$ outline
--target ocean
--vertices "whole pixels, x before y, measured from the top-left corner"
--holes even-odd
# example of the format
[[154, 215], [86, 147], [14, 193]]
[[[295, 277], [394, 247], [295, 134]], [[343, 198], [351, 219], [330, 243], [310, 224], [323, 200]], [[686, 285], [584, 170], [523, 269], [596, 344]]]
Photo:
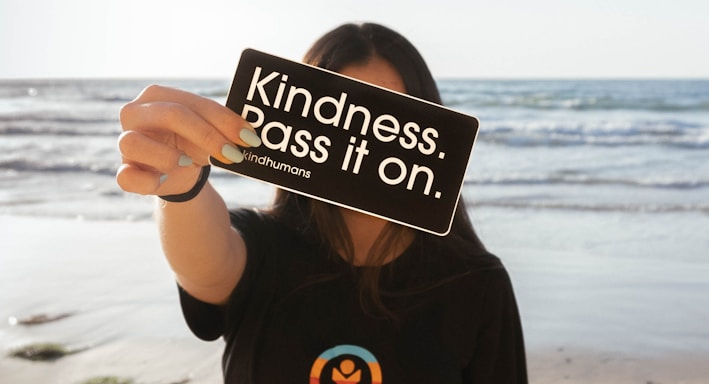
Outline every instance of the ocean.
[[[662, 212], [709, 213], [709, 80], [450, 80], [438, 81], [444, 102], [450, 108], [479, 117], [481, 128], [470, 162], [463, 192], [471, 207], [494, 207], [529, 210]], [[154, 82], [182, 88], [224, 102], [230, 80], [5, 80], [0, 82], [0, 214], [76, 217], [92, 219], [131, 220], [149, 217], [144, 198], [123, 194], [113, 180], [120, 160], [115, 141], [120, 133], [118, 114], [120, 106], [134, 98], [147, 85]], [[234, 204], [268, 204], [270, 188], [216, 171], [212, 182], [227, 190], [237, 190], [240, 197]]]
[[[708, 313], [709, 265], [709, 80], [506, 80], [440, 79], [439, 86], [446, 106], [479, 118], [481, 125], [462, 191], [476, 229], [486, 246], [502, 259], [510, 273], [522, 315], [526, 342], [531, 351], [547, 348], [557, 351], [569, 346], [636, 353], [709, 353]], [[49, 310], [85, 313], [70, 330], [69, 336], [94, 328], [113, 336], [116, 327], [123, 338], [136, 332], [123, 324], [137, 324], [150, 299], [178, 317], [174, 285], [157, 246], [157, 234], [145, 233], [152, 215], [154, 198], [125, 193], [115, 184], [115, 172], [121, 162], [116, 143], [121, 130], [118, 119], [119, 109], [152, 82], [178, 87], [224, 103], [231, 79], [202, 80], [4, 80], [0, 81], [0, 226], [0, 282], [4, 284], [0, 317]], [[210, 179], [230, 206], [267, 205], [272, 198], [272, 187], [215, 169]], [[177, 319], [172, 326], [146, 330], [168, 337], [185, 332]], [[25, 331], [0, 326], [0, 334], [12, 335], [6, 343], [28, 337]], [[167, 281], [156, 291], [154, 271], [165, 271]], [[63, 290], [54, 290], [55, 280], [66, 281]], [[52, 231], [52, 226], [64, 223], [68, 229]], [[93, 297], [93, 289], [106, 293]], [[11, 292], [35, 292], [21, 296]], [[93, 315], [105, 316], [93, 323]], [[156, 264], [148, 270], [145, 261]]]

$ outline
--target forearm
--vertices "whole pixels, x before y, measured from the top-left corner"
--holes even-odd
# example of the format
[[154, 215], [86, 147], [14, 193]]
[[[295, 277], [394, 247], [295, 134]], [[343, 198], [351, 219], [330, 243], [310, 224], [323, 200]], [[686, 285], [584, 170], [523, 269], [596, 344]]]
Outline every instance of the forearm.
[[158, 199], [155, 216], [158, 224], [163, 251], [180, 285], [194, 297], [206, 302], [215, 303], [222, 303], [226, 300], [241, 276], [245, 265], [246, 251], [242, 238], [231, 226], [227, 207], [220, 195], [207, 183], [201, 192], [192, 200], [179, 203], [172, 203]]
[[[173, 88], [153, 85], [145, 88], [137, 98], [121, 108], [119, 115], [123, 132], [117, 141], [123, 163], [117, 171], [116, 181], [124, 191], [146, 195], [169, 196], [171, 200], [191, 190], [208, 157], [213, 157], [227, 163], [238, 163], [244, 159], [240, 148], [259, 146], [261, 141], [251, 125], [235, 112], [213, 100]], [[242, 275], [246, 260], [246, 250], [242, 237], [231, 227], [228, 212], [223, 200], [208, 183], [196, 197], [183, 202], [169, 202], [164, 199], [159, 199], [156, 217], [159, 224], [161, 241], [165, 255], [181, 286], [196, 298], [211, 303], [220, 303], [226, 300]]]

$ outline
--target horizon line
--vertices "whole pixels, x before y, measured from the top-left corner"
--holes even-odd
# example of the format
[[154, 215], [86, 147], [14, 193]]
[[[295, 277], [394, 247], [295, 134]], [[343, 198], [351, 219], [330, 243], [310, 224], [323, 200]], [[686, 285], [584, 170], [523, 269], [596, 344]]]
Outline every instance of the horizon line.
[[[703, 76], [555, 76], [517, 76], [513, 75], [507, 76], [464, 76], [456, 75], [434, 76], [435, 81], [459, 81], [463, 80], [468, 81], [472, 80], [475, 81], [634, 81], [673, 80], [704, 81], [709, 80], [709, 75]], [[196, 75], [194, 76], [84, 76], [80, 77], [74, 76], [56, 76], [52, 77], [46, 76], [6, 77], [0, 76], [0, 81], [4, 82], [41, 81], [79, 81], [83, 80], [110, 81], [218, 81], [231, 81], [233, 77], [203, 76]]]

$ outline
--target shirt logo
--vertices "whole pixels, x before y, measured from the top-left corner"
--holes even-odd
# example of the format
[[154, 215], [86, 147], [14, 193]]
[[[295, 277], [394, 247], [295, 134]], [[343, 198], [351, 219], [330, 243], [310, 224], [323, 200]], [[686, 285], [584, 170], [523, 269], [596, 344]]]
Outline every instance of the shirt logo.
[[310, 384], [382, 384], [382, 376], [380, 366], [373, 354], [361, 347], [353, 345], [340, 345], [329, 349], [322, 353], [315, 361], [312, 367], [310, 377]]

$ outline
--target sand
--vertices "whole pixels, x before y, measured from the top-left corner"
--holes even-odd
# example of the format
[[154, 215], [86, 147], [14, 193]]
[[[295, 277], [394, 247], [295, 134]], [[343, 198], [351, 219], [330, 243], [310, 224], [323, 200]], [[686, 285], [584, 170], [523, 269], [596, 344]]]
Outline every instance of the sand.
[[[162, 257], [153, 222], [93, 221], [0, 215], [0, 383], [78, 383], [90, 377], [108, 375], [132, 378], [138, 383], [218, 383], [222, 379], [219, 368], [222, 342], [204, 343], [192, 337], [181, 318], [173, 277]], [[625, 258], [613, 253], [622, 248], [637, 250], [638, 246], [609, 237], [604, 240], [616, 242], [613, 248], [596, 236], [593, 244], [559, 240], [559, 244], [524, 239], [525, 226], [539, 228], [545, 221], [551, 234], [559, 229], [553, 226], [589, 224], [593, 217], [579, 217], [576, 223], [548, 214], [526, 223], [504, 223], [504, 227], [521, 233], [510, 242], [494, 231], [502, 226], [505, 217], [498, 212], [485, 210], [475, 218], [488, 226], [480, 232], [508, 267], [516, 288], [527, 342], [531, 383], [708, 383], [709, 375], [709, 261], [697, 256], [678, 260], [662, 254], [648, 260], [628, 251]], [[51, 362], [31, 362], [7, 356], [9, 351], [31, 342], [57, 342], [82, 351]], [[32, 326], [12, 325], [6, 320], [12, 317], [21, 318], [39, 314], [72, 314], [59, 320]], [[644, 221], [644, 217], [626, 217], [615, 225], [628, 226], [627, 220]], [[660, 247], [645, 241], [639, 251]]]

